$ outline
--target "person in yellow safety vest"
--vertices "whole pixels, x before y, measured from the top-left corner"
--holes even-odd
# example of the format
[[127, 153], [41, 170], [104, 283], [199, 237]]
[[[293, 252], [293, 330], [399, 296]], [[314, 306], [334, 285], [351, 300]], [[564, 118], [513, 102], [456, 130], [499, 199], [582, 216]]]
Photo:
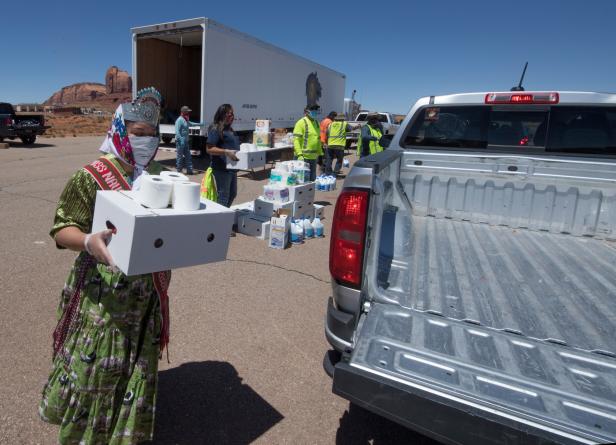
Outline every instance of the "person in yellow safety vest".
[[308, 163], [310, 167], [310, 181], [316, 180], [316, 170], [317, 160], [319, 156], [323, 155], [323, 151], [320, 136], [320, 130], [319, 123], [317, 119], [320, 107], [317, 105], [308, 106], [304, 109], [305, 115], [296, 122], [293, 132], [294, 138], [294, 158]]
[[[339, 174], [342, 167], [347, 139], [347, 131], [351, 131], [359, 126], [352, 125], [345, 121], [345, 118], [343, 114], [337, 114], [333, 122], [331, 122], [326, 130], [327, 144], [325, 150], [326, 154], [325, 167], [325, 175]], [[336, 159], [336, 163], [334, 169], [332, 170], [333, 159]]]
[[383, 151], [385, 149], [380, 145], [380, 141], [383, 135], [379, 123], [378, 114], [369, 114], [367, 117], [367, 124], [362, 129], [360, 137], [358, 141], [357, 152], [358, 156], [361, 158]]

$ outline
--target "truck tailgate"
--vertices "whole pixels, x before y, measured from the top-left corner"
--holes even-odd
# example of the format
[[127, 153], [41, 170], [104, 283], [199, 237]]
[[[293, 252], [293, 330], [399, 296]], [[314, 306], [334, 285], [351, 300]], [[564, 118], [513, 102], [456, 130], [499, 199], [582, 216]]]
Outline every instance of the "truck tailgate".
[[475, 324], [417, 310], [376, 302], [360, 322], [353, 352], [335, 367], [333, 387], [335, 393], [417, 430], [441, 440], [446, 436], [455, 443], [604, 443], [616, 441], [616, 359], [610, 357]]

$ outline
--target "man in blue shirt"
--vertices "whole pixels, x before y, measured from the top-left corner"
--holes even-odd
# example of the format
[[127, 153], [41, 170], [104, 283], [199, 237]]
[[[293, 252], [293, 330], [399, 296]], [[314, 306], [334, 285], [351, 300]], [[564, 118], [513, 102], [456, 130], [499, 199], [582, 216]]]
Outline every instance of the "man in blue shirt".
[[181, 106], [181, 114], [175, 122], [176, 157], [176, 168], [178, 172], [181, 172], [185, 164], [188, 175], [193, 175], [192, 158], [189, 145], [189, 126], [199, 126], [204, 124], [190, 121], [190, 114], [192, 110], [187, 106]]

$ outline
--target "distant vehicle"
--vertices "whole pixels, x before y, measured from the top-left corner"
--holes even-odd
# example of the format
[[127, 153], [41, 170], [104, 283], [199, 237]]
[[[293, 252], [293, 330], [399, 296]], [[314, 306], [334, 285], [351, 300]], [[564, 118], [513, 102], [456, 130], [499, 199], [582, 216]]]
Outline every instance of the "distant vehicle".
[[[361, 111], [356, 116], [354, 121], [350, 121], [350, 124], [359, 124], [362, 128], [367, 122], [367, 116], [371, 113], [375, 113], [379, 115], [379, 122], [381, 123], [383, 130], [383, 135], [391, 138], [396, 133], [400, 126], [396, 121], [395, 117], [392, 113], [382, 112]], [[347, 148], [354, 144], [356, 144], [361, 130], [361, 128], [352, 132], [348, 133], [347, 138]]]
[[329, 299], [324, 334], [334, 349], [325, 356], [324, 367], [333, 378], [333, 392], [363, 407], [448, 444], [580, 444], [616, 443], [616, 94], [569, 92], [517, 92], [459, 94], [421, 98], [412, 108], [386, 151], [358, 160], [346, 178], [334, 212], [331, 233], [330, 264], [333, 297]]
[[174, 123], [178, 116], [180, 107], [187, 104], [192, 110], [191, 121], [205, 121], [205, 127], [191, 127], [191, 134], [205, 136], [219, 104], [230, 103], [235, 109], [234, 129], [243, 137], [254, 130], [256, 119], [270, 119], [272, 128], [292, 128], [307, 104], [320, 106], [323, 113], [340, 109], [343, 105], [345, 86], [345, 75], [307, 59], [206, 18], [185, 20], [133, 28], [133, 94], [143, 87], [154, 86], [161, 92], [164, 101], [160, 130], [163, 142], [171, 142], [175, 134]]
[[31, 145], [36, 141], [36, 137], [43, 134], [49, 126], [44, 126], [44, 114], [40, 113], [32, 113], [28, 112], [20, 113], [16, 113], [13, 107], [10, 103], [0, 103], [0, 143], [5, 139], [13, 140], [19, 138], [26, 145]]

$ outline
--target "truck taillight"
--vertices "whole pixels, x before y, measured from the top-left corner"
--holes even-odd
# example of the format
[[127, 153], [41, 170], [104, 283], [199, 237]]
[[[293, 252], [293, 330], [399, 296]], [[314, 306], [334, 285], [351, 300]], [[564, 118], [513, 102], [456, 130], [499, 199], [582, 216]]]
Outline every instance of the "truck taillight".
[[357, 288], [361, 286], [362, 271], [369, 197], [369, 191], [364, 189], [344, 189], [338, 198], [335, 209], [331, 237], [329, 266], [332, 277], [340, 283]]
[[555, 92], [534, 92], [514, 93], [507, 92], [503, 93], [489, 93], [485, 95], [485, 104], [557, 104], [559, 101], [559, 94]]
[[4, 123], [2, 123], [6, 126], [12, 126], [13, 124], [13, 120], [10, 118], [5, 118]]

